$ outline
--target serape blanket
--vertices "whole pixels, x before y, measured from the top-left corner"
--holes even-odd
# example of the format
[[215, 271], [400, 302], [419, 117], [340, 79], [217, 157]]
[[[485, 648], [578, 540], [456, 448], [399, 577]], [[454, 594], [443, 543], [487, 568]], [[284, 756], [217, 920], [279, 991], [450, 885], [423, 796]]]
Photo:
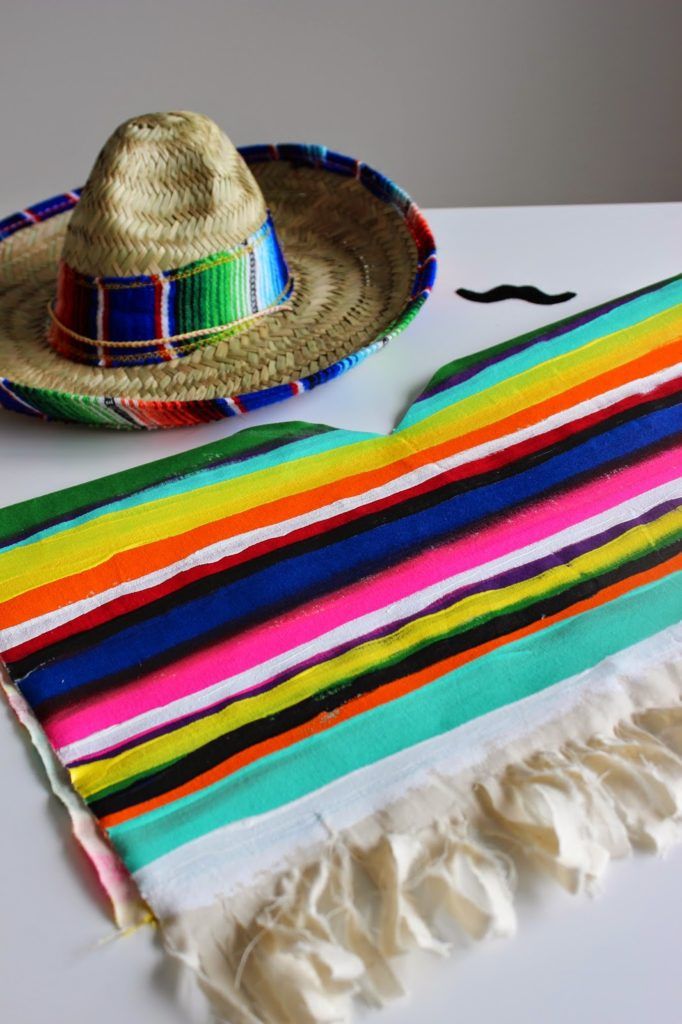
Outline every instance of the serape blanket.
[[513, 931], [514, 860], [520, 855], [573, 890], [595, 883], [609, 860], [636, 845], [663, 847], [674, 837], [682, 805], [682, 276], [442, 367], [388, 437], [297, 421], [253, 428], [192, 451], [0, 511], [0, 643], [9, 699], [31, 731], [124, 925], [150, 909], [170, 949], [193, 966], [217, 1013], [229, 1021], [303, 1024], [347, 1020], [355, 996], [380, 1003], [401, 991], [400, 955], [416, 947], [445, 952], [456, 927], [475, 937]]

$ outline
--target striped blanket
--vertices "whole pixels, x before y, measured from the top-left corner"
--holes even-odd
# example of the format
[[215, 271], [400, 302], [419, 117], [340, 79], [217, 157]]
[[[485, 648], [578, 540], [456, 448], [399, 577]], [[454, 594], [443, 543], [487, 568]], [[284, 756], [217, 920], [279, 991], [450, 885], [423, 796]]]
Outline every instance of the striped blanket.
[[441, 368], [388, 437], [297, 422], [250, 428], [218, 443], [0, 511], [0, 642], [8, 695], [47, 759], [56, 751], [55, 782], [69, 800], [75, 823], [124, 921], [139, 913], [139, 896], [161, 924], [169, 947], [193, 963], [217, 1010], [233, 1021], [317, 1022], [345, 1019], [355, 994], [380, 1002], [401, 989], [394, 956], [416, 946], [443, 950], [453, 920], [471, 934], [506, 933], [513, 927], [513, 874], [509, 852], [520, 849], [570, 888], [589, 883], [634, 841], [666, 843], [681, 804], [682, 768], [679, 750], [682, 630], [682, 278], [676, 278]]

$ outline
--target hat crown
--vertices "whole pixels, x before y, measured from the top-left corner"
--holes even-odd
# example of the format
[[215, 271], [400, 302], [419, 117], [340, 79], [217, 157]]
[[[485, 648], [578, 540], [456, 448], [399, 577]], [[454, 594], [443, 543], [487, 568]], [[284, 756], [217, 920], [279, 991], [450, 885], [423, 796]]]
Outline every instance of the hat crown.
[[249, 168], [226, 134], [209, 117], [185, 111], [140, 115], [125, 122], [116, 129], [98, 155], [67, 229], [62, 256], [66, 264], [83, 274], [122, 277], [152, 274], [177, 268], [216, 253], [233, 249], [261, 227], [267, 214], [263, 196]]

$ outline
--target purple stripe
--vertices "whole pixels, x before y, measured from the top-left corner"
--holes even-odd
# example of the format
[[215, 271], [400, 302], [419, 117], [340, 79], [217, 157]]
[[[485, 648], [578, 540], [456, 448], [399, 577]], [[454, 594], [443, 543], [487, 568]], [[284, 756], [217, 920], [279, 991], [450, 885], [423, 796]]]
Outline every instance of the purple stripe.
[[661, 289], [669, 284], [671, 280], [666, 280], [613, 300], [565, 320], [560, 321], [524, 340], [488, 357], [441, 381], [435, 386], [426, 388], [420, 395], [415, 404], [430, 398], [472, 378], [487, 368], [525, 351], [538, 344], [553, 340], [579, 327], [586, 325], [601, 316], [637, 298]]
[[[528, 580], [560, 564], [566, 564], [580, 555], [603, 546], [626, 532], [633, 527], [648, 524], [679, 507], [680, 499], [671, 499], [638, 516], [614, 525], [598, 534], [567, 546], [533, 561], [468, 585], [440, 598], [418, 612], [391, 622], [363, 635], [324, 651], [298, 664], [291, 669], [244, 693], [233, 695], [211, 706], [175, 720], [109, 749], [109, 753], [113, 756], [158, 736], [165, 735], [180, 727], [207, 717], [238, 701], [273, 689], [299, 673], [343, 654], [366, 642], [380, 639], [425, 616], [444, 610], [469, 597], [488, 590], [498, 590]], [[69, 768], [99, 760], [103, 755], [99, 753], [68, 763]]]

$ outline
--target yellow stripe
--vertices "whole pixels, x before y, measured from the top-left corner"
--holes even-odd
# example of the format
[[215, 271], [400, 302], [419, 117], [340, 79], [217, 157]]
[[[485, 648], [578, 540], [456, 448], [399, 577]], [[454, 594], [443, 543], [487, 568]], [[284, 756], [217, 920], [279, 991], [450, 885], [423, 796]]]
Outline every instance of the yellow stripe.
[[[363, 471], [371, 471], [400, 461], [417, 450], [455, 439], [527, 408], [615, 367], [634, 360], [675, 339], [679, 330], [679, 315], [669, 311], [626, 330], [605, 337], [502, 382], [481, 393], [463, 399], [407, 429], [385, 437], [375, 436], [339, 450], [307, 456], [295, 462], [268, 468], [239, 479], [238, 485], [228, 481], [202, 488], [200, 501], [194, 492], [171, 496], [134, 508], [108, 514], [35, 542], [0, 554], [0, 579], [4, 579], [0, 596], [5, 602], [34, 588], [83, 571], [107, 561], [114, 553], [143, 547], [213, 521], [263, 504], [263, 497], [275, 501]], [[140, 552], [141, 573], [144, 569], [144, 552]], [[118, 581], [112, 567], [112, 587]]]
[[148, 771], [187, 754], [220, 736], [256, 720], [273, 715], [345, 679], [376, 667], [396, 655], [405, 655], [410, 649], [459, 627], [471, 624], [480, 617], [499, 613], [523, 600], [537, 600], [548, 592], [572, 586], [582, 578], [599, 574], [622, 562], [654, 548], [663, 540], [682, 529], [682, 506], [651, 524], [635, 526], [607, 544], [532, 578], [504, 588], [471, 595], [452, 606], [408, 623], [388, 636], [368, 641], [330, 660], [304, 670], [274, 689], [236, 702], [211, 716], [191, 723], [120, 754], [71, 769], [70, 774], [75, 787], [86, 799], [137, 774]]

